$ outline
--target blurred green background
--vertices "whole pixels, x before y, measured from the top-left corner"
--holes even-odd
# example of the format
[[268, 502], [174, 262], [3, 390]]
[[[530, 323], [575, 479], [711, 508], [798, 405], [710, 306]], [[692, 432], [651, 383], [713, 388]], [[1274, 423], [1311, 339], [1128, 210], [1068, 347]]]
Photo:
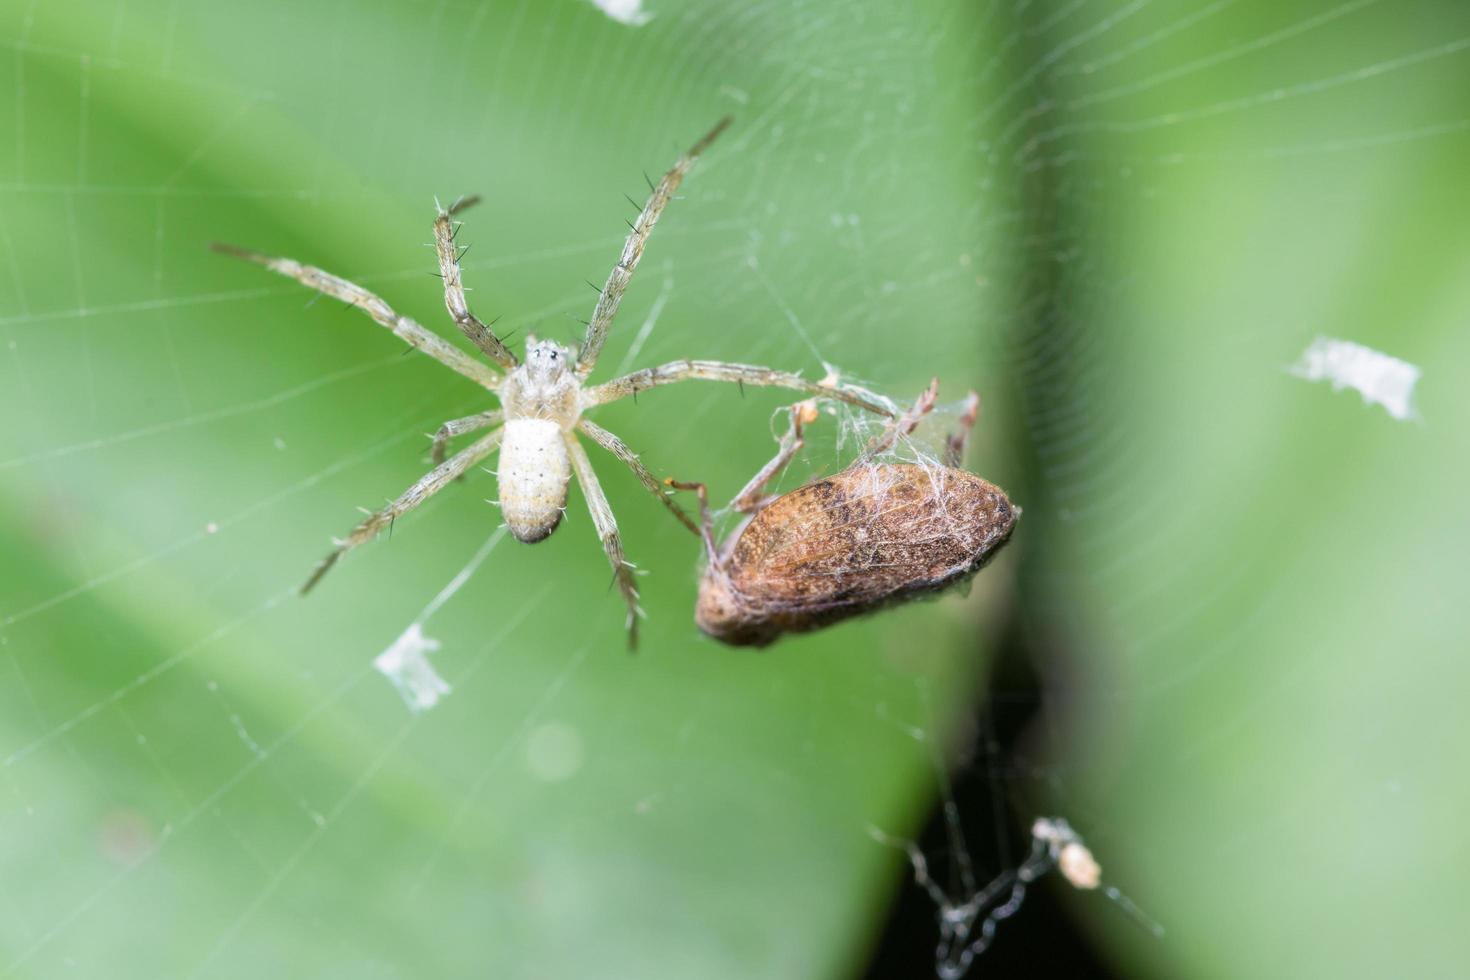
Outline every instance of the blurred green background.
[[[1023, 658], [1045, 682], [1024, 759], [960, 764], [954, 777], [1003, 785], [1000, 811], [1069, 817], [1115, 884], [1168, 929], [1158, 941], [1097, 895], [1067, 895], [1067, 907], [1120, 975], [1172, 977], [1459, 976], [1470, 951], [1463, 926], [1466, 590], [1470, 313], [1470, 9], [1459, 3], [658, 3], [634, 26], [579, 0], [300, 4], [16, 1], [0, 13], [0, 506], [0, 977], [841, 977], [861, 973], [908, 868], [868, 830], [915, 835], [939, 792], [938, 761], [966, 758], [994, 657]], [[689, 356], [766, 363], [820, 377], [823, 361], [902, 399], [937, 373], [949, 397], [981, 390], [986, 410], [968, 461], [1026, 508], [1014, 542], [971, 590], [753, 653], [714, 646], [691, 626], [699, 549], [612, 459], [590, 449], [644, 579], [644, 649], [624, 654], [620, 605], [576, 489], [564, 529], [534, 549], [506, 540], [425, 627], [453, 694], [416, 716], [371, 666], [495, 530], [494, 478], [478, 472], [345, 561], [307, 601], [292, 591], [335, 536], [427, 469], [428, 431], [486, 404], [476, 390], [349, 309], [204, 248], [216, 238], [302, 259], [356, 280], [449, 337], [429, 242], [433, 200], [482, 193], [461, 235], [473, 306], [505, 331], [576, 337], [645, 184], [723, 114], [736, 117], [659, 224], [598, 373]], [[769, 454], [777, 394], [688, 384], [597, 412], [658, 474], [705, 480], [725, 500]], [[1287, 370], [1318, 334], [1352, 340], [1423, 368], [1410, 422]], [[827, 422], [785, 487], [851, 457]]]

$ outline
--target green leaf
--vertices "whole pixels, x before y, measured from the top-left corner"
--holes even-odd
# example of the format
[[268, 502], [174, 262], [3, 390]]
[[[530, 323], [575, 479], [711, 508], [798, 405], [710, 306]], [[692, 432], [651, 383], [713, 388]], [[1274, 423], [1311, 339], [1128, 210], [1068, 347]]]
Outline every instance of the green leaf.
[[[1460, 4], [1090, 4], [657, 4], [637, 27], [585, 3], [91, 4], [59, 1], [0, 12], [0, 250], [0, 813], [9, 913], [0, 917], [0, 976], [818, 977], [859, 973], [909, 869], [869, 831], [916, 836], [942, 784], [936, 766], [1005, 788], [1002, 810], [1070, 819], [1115, 885], [1168, 930], [1159, 941], [1096, 893], [1068, 903], [1122, 973], [1168, 976], [1445, 976], [1461, 964], [1458, 825], [1470, 795], [1450, 772], [1470, 747], [1457, 702], [1465, 686], [1466, 364], [1470, 21]], [[647, 617], [640, 653], [625, 653], [621, 605], [578, 490], [559, 533], [532, 548], [504, 538], [444, 605], [425, 611], [499, 526], [494, 475], [477, 470], [342, 562], [307, 599], [294, 592], [333, 538], [428, 470], [429, 432], [492, 401], [355, 310], [206, 248], [214, 240], [295, 258], [356, 281], [467, 350], [445, 314], [430, 241], [434, 201], [481, 194], [459, 233], [471, 306], [504, 334], [577, 340], [645, 187], [724, 114], [736, 121], [695, 168], [655, 231], [595, 377], [685, 357], [764, 363], [819, 379], [828, 368], [907, 402], [938, 374], [944, 398], [985, 397], [969, 463], [1026, 509], [1013, 542], [966, 596], [948, 595], [754, 652], [718, 647], [691, 624], [701, 548], [610, 455], [590, 449], [640, 577]], [[773, 453], [782, 394], [694, 383], [649, 392], [596, 413], [657, 475], [704, 481], [724, 501]], [[1288, 370], [1319, 336], [1350, 341], [1422, 369], [1411, 421]], [[996, 655], [1045, 679], [1034, 730], [1010, 759], [962, 765]], [[420, 621], [451, 694], [412, 714], [372, 660]], [[824, 415], [786, 489], [852, 459], [857, 419]]]

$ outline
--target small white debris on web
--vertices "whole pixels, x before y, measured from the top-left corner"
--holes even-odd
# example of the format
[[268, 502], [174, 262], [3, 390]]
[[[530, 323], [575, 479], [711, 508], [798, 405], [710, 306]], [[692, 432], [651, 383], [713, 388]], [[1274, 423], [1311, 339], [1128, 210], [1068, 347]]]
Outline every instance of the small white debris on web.
[[1411, 403], [1413, 390], [1422, 373], [1420, 367], [1351, 341], [1318, 336], [1290, 369], [1291, 373], [1309, 381], [1330, 381], [1335, 391], [1348, 386], [1359, 392], [1365, 403], [1381, 405], [1394, 419], [1407, 420], [1417, 417]]
[[652, 19], [652, 14], [642, 9], [642, 0], [593, 0], [591, 1], [609, 17], [628, 26], [642, 26]]
[[1100, 883], [1101, 869], [1089, 850], [1081, 843], [1073, 842], [1063, 846], [1058, 855], [1058, 871], [1075, 887], [1082, 890], [1096, 889]]
[[452, 692], [451, 685], [438, 676], [425, 654], [439, 650], [440, 643], [424, 634], [420, 624], [415, 622], [387, 649], [374, 660], [374, 667], [388, 679], [400, 693], [411, 712], [418, 713], [435, 706], [442, 697]]

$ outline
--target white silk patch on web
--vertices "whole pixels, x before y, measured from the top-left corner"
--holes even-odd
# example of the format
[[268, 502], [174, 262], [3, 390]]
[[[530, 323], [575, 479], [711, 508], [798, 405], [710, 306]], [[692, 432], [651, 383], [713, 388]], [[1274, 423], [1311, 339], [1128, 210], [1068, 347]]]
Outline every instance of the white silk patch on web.
[[652, 19], [653, 14], [642, 9], [642, 0], [592, 0], [592, 2], [610, 18], [629, 26], [642, 26]]
[[1352, 388], [1360, 393], [1365, 403], [1381, 405], [1394, 419], [1405, 421], [1418, 418], [1411, 402], [1413, 391], [1422, 373], [1420, 367], [1354, 342], [1319, 335], [1290, 368], [1292, 374], [1310, 381], [1330, 381], [1334, 390]]
[[445, 696], [452, 693], [452, 686], [439, 675], [426, 656], [440, 649], [441, 643], [423, 632], [423, 625], [466, 584], [506, 534], [506, 529], [501, 527], [491, 534], [455, 577], [434, 597], [419, 615], [391, 645], [373, 660], [374, 667], [390, 681], [401, 696], [411, 713], [417, 714], [432, 708]]
[[440, 649], [440, 642], [425, 635], [420, 624], [415, 622], [382, 653], [374, 659], [374, 667], [392, 683], [402, 697], [411, 712], [418, 713], [434, 707], [442, 697], [452, 692], [452, 686], [437, 674], [425, 655]]

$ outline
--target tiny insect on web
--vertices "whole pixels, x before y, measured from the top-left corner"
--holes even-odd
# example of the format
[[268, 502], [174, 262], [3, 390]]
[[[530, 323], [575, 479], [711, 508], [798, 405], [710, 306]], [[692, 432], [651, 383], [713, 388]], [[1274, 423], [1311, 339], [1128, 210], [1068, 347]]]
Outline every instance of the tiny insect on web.
[[764, 491], [803, 447], [803, 425], [818, 417], [812, 400], [791, 407], [790, 424], [777, 453], [735, 498], [730, 507], [748, 517], [722, 544], [716, 542], [705, 485], [669, 480], [670, 486], [698, 493], [707, 562], [700, 586], [695, 619], [704, 633], [733, 646], [765, 646], [787, 633], [807, 632], [960, 583], [979, 570], [1006, 543], [1021, 512], [998, 487], [957, 467], [978, 411], [978, 396], [971, 393], [957, 431], [947, 438], [944, 463], [897, 464], [879, 461], [933, 409], [939, 389], [936, 378], [911, 409], [885, 426], [853, 464], [837, 474], [778, 496]]
[[[639, 370], [591, 387], [586, 386], [655, 223], [697, 158], [730, 124], [726, 116], [681, 157], [652, 190], [600, 294], [579, 349], [528, 336], [522, 362], [468, 306], [461, 275], [454, 217], [479, 198], [465, 198], [437, 214], [433, 227], [447, 310], [458, 328], [491, 364], [476, 360], [360, 286], [314, 267], [230, 245], [213, 244], [214, 250], [253, 262], [356, 307], [409, 344], [497, 396], [501, 407], [446, 422], [433, 439], [434, 468], [385, 507], [361, 522], [322, 560], [301, 589], [308, 592], [345, 553], [365, 543], [498, 450], [499, 502], [504, 520], [518, 540], [533, 544], [554, 532], [563, 515], [571, 476], [577, 477], [626, 606], [629, 646], [636, 646], [639, 605], [633, 565], [626, 559], [615, 519], [578, 434], [586, 436], [631, 469], [643, 486], [693, 533], [699, 530], [637, 456], [616, 435], [582, 417], [585, 411], [660, 386], [694, 379], [783, 388], [840, 400], [886, 417], [893, 413], [884, 399], [858, 387], [832, 381], [816, 382], [771, 367], [716, 361], [683, 359]], [[452, 457], [445, 458], [451, 438], [488, 429], [492, 430]]]

